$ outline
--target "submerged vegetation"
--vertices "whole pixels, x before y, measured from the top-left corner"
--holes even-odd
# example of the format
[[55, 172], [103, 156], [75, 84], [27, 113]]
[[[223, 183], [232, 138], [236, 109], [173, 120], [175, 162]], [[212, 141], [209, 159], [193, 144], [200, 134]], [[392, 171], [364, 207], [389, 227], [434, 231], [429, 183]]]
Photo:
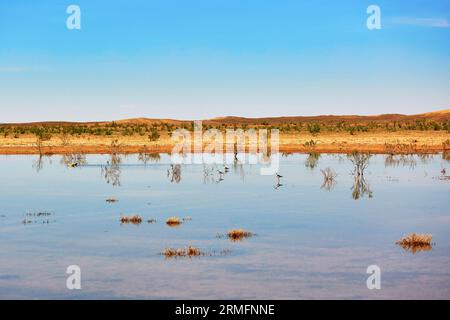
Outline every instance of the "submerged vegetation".
[[166, 224], [171, 227], [175, 227], [180, 225], [182, 222], [183, 221], [179, 219], [181, 218], [175, 217], [171, 217], [166, 220]]
[[120, 218], [120, 222], [123, 224], [129, 224], [127, 223], [136, 224], [141, 224], [142, 222], [142, 217], [138, 215], [135, 215], [131, 216], [123, 216]]
[[247, 238], [254, 236], [254, 233], [247, 231], [243, 229], [233, 229], [229, 231], [228, 230], [227, 236], [232, 242], [241, 241]]
[[421, 234], [411, 233], [397, 241], [396, 244], [400, 246], [404, 249], [413, 253], [415, 253], [421, 251], [428, 251], [432, 249], [432, 235], [430, 234]]
[[198, 248], [191, 246], [187, 246], [189, 247], [179, 248], [165, 248], [161, 254], [165, 256], [165, 258], [169, 259], [172, 258], [192, 258], [206, 256], [215, 256], [219, 255], [221, 256], [228, 255], [231, 251], [228, 249], [223, 249], [219, 251], [210, 251], [206, 252]]
[[177, 248], [166, 248], [163, 252], [162, 254], [167, 258], [182, 257], [193, 257], [204, 256], [205, 254], [204, 252], [199, 249], [192, 246], [187, 246], [189, 247], [175, 249]]

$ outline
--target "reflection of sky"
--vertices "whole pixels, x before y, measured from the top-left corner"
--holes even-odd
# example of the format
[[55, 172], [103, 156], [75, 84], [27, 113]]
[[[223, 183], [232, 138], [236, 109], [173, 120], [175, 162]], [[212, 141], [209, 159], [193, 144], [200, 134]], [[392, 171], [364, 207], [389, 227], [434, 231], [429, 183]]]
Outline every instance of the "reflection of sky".
[[[385, 167], [384, 156], [373, 156], [365, 176], [374, 193], [373, 199], [352, 200], [352, 168], [349, 161], [332, 155], [321, 155], [316, 169], [305, 168], [306, 155], [294, 155], [281, 160], [282, 187], [275, 191], [273, 187], [277, 180], [272, 176], [260, 176], [258, 166], [244, 166], [245, 177], [231, 168], [220, 183], [203, 183], [203, 165], [183, 166], [181, 183], [171, 183], [167, 176], [168, 158], [163, 155], [161, 162], [139, 167], [135, 155], [123, 158], [121, 187], [113, 187], [106, 183], [97, 164], [106, 163], [108, 156], [87, 156], [88, 166], [69, 170], [61, 165], [58, 156], [45, 160], [44, 168], [38, 174], [31, 166], [33, 156], [6, 156], [1, 158], [0, 174], [8, 184], [0, 186], [0, 297], [108, 298], [123, 297], [158, 298], [450, 298], [450, 237], [449, 182], [436, 179], [444, 163], [438, 155], [426, 164], [417, 159], [416, 167]], [[232, 249], [231, 255], [188, 260], [166, 260], [158, 254], [166, 247], [181, 247], [190, 244], [208, 250]], [[395, 246], [394, 242], [408, 232], [433, 233], [436, 244], [432, 251], [412, 255]], [[82, 290], [74, 293], [65, 289], [65, 268], [71, 264], [81, 265], [83, 277]], [[382, 291], [374, 292], [365, 289], [366, 269], [369, 264], [378, 264], [382, 270]], [[232, 228], [245, 228], [258, 234], [240, 243], [231, 243], [215, 236]], [[28, 211], [52, 211], [51, 223], [23, 226], [21, 222]], [[322, 178], [320, 169], [330, 166], [338, 173], [337, 184], [330, 192], [320, 189]], [[118, 220], [121, 214], [140, 214], [145, 220], [140, 226], [120, 225]], [[175, 229], [165, 227], [164, 220], [171, 216], [191, 216], [192, 220]], [[110, 196], [120, 201], [111, 205], [104, 201]], [[157, 224], [146, 224], [146, 219], [157, 218]]]

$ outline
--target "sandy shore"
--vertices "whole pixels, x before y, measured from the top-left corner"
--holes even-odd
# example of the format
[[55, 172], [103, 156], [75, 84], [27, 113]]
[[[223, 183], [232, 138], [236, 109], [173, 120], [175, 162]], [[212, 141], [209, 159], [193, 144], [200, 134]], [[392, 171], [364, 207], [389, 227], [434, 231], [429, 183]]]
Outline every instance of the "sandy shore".
[[[450, 133], [443, 131], [399, 131], [397, 132], [369, 132], [352, 135], [348, 133], [321, 133], [317, 135], [313, 135], [306, 133], [280, 134], [279, 152], [291, 152], [308, 153], [313, 151], [320, 153], [349, 153], [355, 151], [375, 153], [435, 153], [450, 149], [449, 143], [444, 147], [445, 142], [450, 140]], [[168, 134], [163, 133], [158, 141], [152, 142], [145, 136], [136, 135], [132, 136], [83, 136], [71, 137], [66, 141], [57, 136], [53, 136], [50, 140], [42, 142], [41, 153], [46, 154], [70, 154], [74, 153], [97, 154], [111, 153], [112, 149], [111, 144], [113, 140], [117, 140], [118, 150], [121, 153], [171, 153], [175, 143]], [[17, 138], [11, 137], [0, 137], [0, 154], [39, 154], [35, 135], [24, 135]]]

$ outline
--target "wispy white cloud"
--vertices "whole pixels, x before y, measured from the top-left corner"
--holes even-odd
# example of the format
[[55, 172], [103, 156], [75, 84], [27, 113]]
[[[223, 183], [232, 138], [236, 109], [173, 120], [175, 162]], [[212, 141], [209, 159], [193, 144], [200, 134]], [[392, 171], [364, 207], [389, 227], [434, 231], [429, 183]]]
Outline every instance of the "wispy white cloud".
[[427, 18], [407, 17], [396, 17], [392, 19], [392, 22], [396, 24], [408, 25], [424, 27], [445, 28], [449, 28], [450, 24], [448, 20], [444, 18]]

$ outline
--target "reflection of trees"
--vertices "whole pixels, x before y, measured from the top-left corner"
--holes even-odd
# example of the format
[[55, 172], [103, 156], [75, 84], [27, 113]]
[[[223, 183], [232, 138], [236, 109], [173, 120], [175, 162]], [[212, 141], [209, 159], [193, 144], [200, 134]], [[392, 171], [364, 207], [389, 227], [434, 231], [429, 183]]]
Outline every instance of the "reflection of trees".
[[366, 195], [370, 198], [374, 197], [373, 196], [373, 192], [370, 188], [370, 185], [366, 182], [364, 176], [364, 172], [368, 165], [371, 155], [369, 154], [355, 152], [347, 156], [352, 163], [354, 167], [353, 173], [352, 173], [354, 177], [354, 181], [352, 189], [352, 195], [353, 199], [358, 200]]
[[38, 158], [34, 160], [32, 166], [36, 171], [38, 173], [42, 170], [44, 165], [43, 158], [42, 154], [39, 154]]
[[315, 152], [310, 152], [308, 156], [305, 161], [305, 166], [310, 169], [312, 170], [313, 169], [317, 166], [318, 162], [319, 159], [321, 155], [319, 153]]
[[404, 166], [405, 167], [409, 167], [410, 169], [414, 169], [417, 163], [416, 162], [413, 155], [393, 155], [391, 154], [386, 156], [385, 161], [385, 167], [396, 167], [400, 165]]
[[167, 170], [167, 175], [170, 179], [170, 183], [171, 182], [179, 183], [181, 180], [182, 179], [181, 174], [181, 166], [180, 164], [176, 164], [176, 165], [171, 164], [170, 169]]
[[121, 170], [119, 165], [111, 160], [112, 161], [107, 161], [107, 165], [101, 167], [101, 172], [105, 179], [108, 184], [112, 184], [112, 186], [120, 186], [121, 184], [120, 178], [121, 176]]
[[323, 175], [323, 183], [321, 187], [321, 189], [326, 189], [324, 190], [329, 191], [335, 186], [336, 182], [335, 177], [336, 179], [337, 175], [330, 167], [327, 168], [321, 171]]
[[160, 154], [158, 153], [139, 153], [138, 160], [139, 162], [140, 160], [143, 164], [147, 164], [149, 162], [155, 162], [155, 163], [160, 161]]
[[85, 165], [87, 164], [86, 155], [82, 154], [67, 154], [63, 155], [60, 161], [61, 164], [67, 167], [71, 167]]
[[450, 151], [445, 151], [444, 153], [443, 151], [442, 158], [442, 159], [447, 161], [450, 162]]
[[47, 158], [49, 163], [51, 164], [52, 162], [51, 156], [47, 155], [40, 154], [34, 161], [33, 159], [32, 168], [34, 168], [38, 174], [44, 167], [45, 158]]
[[142, 162], [145, 166], [148, 162], [159, 162], [160, 160], [160, 154], [158, 153], [153, 153], [149, 152], [149, 151], [145, 145], [141, 150], [138, 156], [138, 161]]
[[434, 159], [434, 155], [432, 154], [419, 154], [418, 156], [423, 164], [427, 164], [432, 160]]
[[120, 186], [121, 184], [120, 177], [121, 179], [121, 173], [120, 164], [122, 163], [122, 159], [120, 155], [120, 145], [117, 139], [111, 142], [111, 150], [110, 159], [105, 166], [101, 166], [101, 172], [105, 179], [108, 184], [112, 184], [112, 186]]

